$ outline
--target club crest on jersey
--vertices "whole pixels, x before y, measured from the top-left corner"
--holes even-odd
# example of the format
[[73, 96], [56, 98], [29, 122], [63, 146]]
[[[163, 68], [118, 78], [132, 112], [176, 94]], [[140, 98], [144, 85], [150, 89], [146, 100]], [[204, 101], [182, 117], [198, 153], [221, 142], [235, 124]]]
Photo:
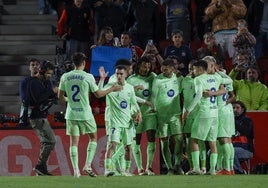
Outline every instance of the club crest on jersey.
[[142, 96], [148, 97], [150, 95], [150, 91], [148, 89], [144, 89], [146, 90], [143, 90], [142, 94], [144, 95]]
[[126, 109], [127, 107], [128, 106], [126, 101], [122, 101], [120, 102], [120, 106], [122, 109]]
[[167, 93], [168, 97], [173, 97], [175, 95], [175, 91], [172, 89], [170, 89]]

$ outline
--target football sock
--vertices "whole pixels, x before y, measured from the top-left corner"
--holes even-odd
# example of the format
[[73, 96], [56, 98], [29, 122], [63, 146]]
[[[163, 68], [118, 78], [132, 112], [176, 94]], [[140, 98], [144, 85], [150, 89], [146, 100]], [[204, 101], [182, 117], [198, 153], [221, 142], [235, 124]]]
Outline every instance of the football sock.
[[74, 170], [77, 169], [79, 169], [78, 164], [78, 150], [77, 146], [70, 146], [69, 151], [71, 162]]
[[174, 148], [175, 160], [175, 165], [180, 165], [182, 156], [182, 135], [176, 135], [174, 136], [175, 144]]
[[154, 157], [155, 152], [156, 144], [155, 142], [148, 142], [147, 147], [147, 160], [146, 169], [148, 169], [152, 167], [152, 164]]
[[230, 171], [230, 157], [231, 153], [230, 148], [228, 143], [226, 143], [222, 145], [223, 157], [223, 168], [229, 171]]
[[161, 139], [160, 141], [161, 145], [161, 148], [162, 156], [166, 165], [168, 169], [171, 169], [172, 167], [171, 157], [171, 153], [169, 147], [169, 141], [168, 139], [164, 140]]
[[200, 154], [201, 169], [202, 168], [206, 168], [206, 146], [204, 141], [198, 141], [199, 148]]
[[216, 162], [217, 164], [217, 158], [218, 154], [216, 153], [211, 153], [210, 156], [210, 172], [215, 172]]
[[229, 143], [230, 158], [229, 161], [230, 159], [230, 169], [233, 170], [234, 162], [234, 148], [232, 143]]
[[96, 152], [97, 144], [97, 142], [89, 142], [87, 148], [87, 153], [85, 166], [91, 168], [91, 164]]
[[191, 152], [191, 153], [193, 165], [193, 170], [197, 172], [201, 171], [200, 170], [200, 166], [199, 162], [200, 152], [198, 151], [195, 151]]
[[133, 156], [135, 160], [138, 170], [139, 172], [142, 168], [142, 158], [140, 145], [137, 145], [136, 142], [133, 142], [132, 144], [133, 152]]

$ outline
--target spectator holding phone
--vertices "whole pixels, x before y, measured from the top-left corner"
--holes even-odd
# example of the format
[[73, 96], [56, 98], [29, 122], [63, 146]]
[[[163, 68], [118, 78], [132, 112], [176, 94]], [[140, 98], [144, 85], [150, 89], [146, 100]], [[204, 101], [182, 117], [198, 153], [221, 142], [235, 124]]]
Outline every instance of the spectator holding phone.
[[[259, 79], [260, 72], [257, 66], [253, 65], [246, 67], [244, 62], [240, 64], [237, 64], [235, 68], [231, 71], [229, 75], [233, 80], [233, 84], [234, 90], [236, 94], [236, 99], [242, 101], [245, 105], [248, 110], [267, 110], [268, 108], [268, 91], [266, 85], [262, 84], [258, 79]], [[238, 80], [237, 77], [239, 73], [244, 72], [245, 72], [245, 79], [242, 79]]]

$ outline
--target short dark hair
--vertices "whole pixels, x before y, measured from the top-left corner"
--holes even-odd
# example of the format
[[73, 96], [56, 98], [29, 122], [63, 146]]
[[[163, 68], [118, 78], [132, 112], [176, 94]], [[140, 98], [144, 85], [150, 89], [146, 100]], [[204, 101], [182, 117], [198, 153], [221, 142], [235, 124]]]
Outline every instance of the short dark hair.
[[162, 65], [167, 66], [175, 67], [175, 63], [174, 63], [173, 59], [170, 59], [168, 58], [163, 61]]
[[30, 58], [29, 63], [34, 62], [38, 62], [40, 65], [40, 60], [39, 60], [36, 58]]
[[177, 34], [181, 35], [183, 38], [183, 31], [182, 31], [178, 29], [174, 30], [173, 30], [171, 34], [172, 37]]
[[123, 59], [118, 59], [115, 64], [115, 67], [120, 66], [118, 65], [131, 66], [131, 62], [127, 59], [121, 58]]
[[74, 63], [75, 66], [81, 66], [84, 61], [86, 60], [87, 56], [83, 53], [79, 52], [75, 52], [72, 56], [71, 58], [73, 63]]
[[121, 70], [124, 69], [122, 70], [127, 70], [127, 67], [123, 65], [119, 65], [114, 68], [116, 69]]
[[172, 59], [176, 59], [179, 63], [180, 61], [179, 59], [178, 56], [174, 55], [170, 55], [166, 58]]
[[200, 67], [204, 68], [204, 70], [207, 70], [208, 66], [207, 62], [203, 60], [199, 60], [195, 62], [194, 61], [193, 66]]
[[124, 31], [120, 34], [123, 35], [128, 35], [130, 39], [131, 38], [132, 40], [132, 34], [128, 31]]
[[41, 63], [39, 72], [42, 76], [43, 75], [48, 71], [46, 70], [54, 70], [54, 66], [49, 60], [45, 60]]

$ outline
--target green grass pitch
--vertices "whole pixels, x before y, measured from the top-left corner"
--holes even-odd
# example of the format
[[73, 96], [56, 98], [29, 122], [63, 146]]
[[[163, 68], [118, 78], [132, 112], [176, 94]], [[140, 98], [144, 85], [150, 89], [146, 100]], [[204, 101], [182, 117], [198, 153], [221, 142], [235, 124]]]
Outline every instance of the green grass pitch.
[[107, 177], [99, 176], [95, 178], [92, 178], [88, 176], [82, 176], [79, 178], [75, 178], [71, 176], [33, 176], [29, 177], [25, 176], [0, 176], [0, 187], [3, 188], [71, 188], [174, 188], [233, 188], [268, 188], [268, 175], [245, 175], [223, 176], [209, 176], [205, 175], [195, 176], [168, 176], [162, 175], [160, 176], [144, 176], [122, 177]]

